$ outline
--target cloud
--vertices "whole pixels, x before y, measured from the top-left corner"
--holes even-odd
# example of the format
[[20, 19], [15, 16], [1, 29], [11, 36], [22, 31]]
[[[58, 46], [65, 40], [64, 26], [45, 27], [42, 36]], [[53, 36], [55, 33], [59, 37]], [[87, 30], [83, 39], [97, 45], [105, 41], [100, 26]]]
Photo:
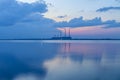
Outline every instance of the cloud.
[[25, 3], [29, 3], [30, 4], [35, 2], [39, 2], [41, 0], [16, 0], [16, 1]]
[[[19, 2], [15, 0], [0, 0], [0, 26], [11, 26], [16, 24], [21, 23], [25, 26], [27, 26], [29, 24], [33, 25], [34, 24], [40, 25], [40, 27], [46, 27], [44, 26], [49, 27], [55, 26], [52, 28], [57, 27], [82, 27], [89, 26], [104, 25], [108, 25], [110, 27], [116, 26], [118, 27], [120, 23], [116, 23], [118, 22], [111, 20], [113, 21], [109, 21], [103, 22], [100, 17], [97, 17], [93, 19], [89, 20], [83, 20], [83, 17], [71, 19], [69, 22], [65, 21], [61, 22], [57, 22], [51, 19], [45, 18], [42, 14], [48, 11], [47, 8], [47, 4], [42, 0], [37, 1], [39, 0], [36, 1], [38, 2], [29, 3]], [[105, 8], [105, 10], [113, 9], [115, 8], [119, 9], [119, 7], [112, 7], [110, 8]], [[58, 18], [64, 18], [68, 16], [66, 15], [62, 15], [64, 16], [58, 16]], [[105, 11], [103, 10], [102, 9], [102, 8], [99, 10], [97, 11]], [[9, 7], [5, 7], [7, 6], [9, 5]]]
[[116, 1], [120, 3], [120, 0], [114, 0]]
[[68, 15], [65, 15], [61, 16], [57, 16], [57, 18], [66, 18], [67, 16]]
[[[48, 11], [47, 7], [48, 8], [47, 4], [42, 0], [39, 0], [39, 2], [28, 3], [24, 2], [19, 2], [15, 0], [0, 0], [0, 34], [4, 34], [2, 35], [0, 35], [0, 39], [9, 39], [20, 38], [18, 39], [23, 38], [38, 38], [42, 37], [43, 38], [48, 37], [52, 37], [58, 30], [54, 27], [52, 27], [55, 22], [54, 20], [47, 18], [45, 18], [43, 14], [47, 12]], [[7, 6], [9, 5], [9, 7], [5, 7]]]
[[112, 10], [120, 10], [120, 7], [105, 7], [101, 8], [95, 11], [98, 12], [104, 12]]
[[39, 77], [34, 75], [28, 74], [30, 75], [21, 75], [14, 79], [12, 80], [44, 80]]
[[71, 28], [80, 27], [92, 26], [105, 25], [105, 27], [120, 27], [120, 23], [115, 21], [115, 20], [102, 21], [101, 17], [97, 17], [93, 19], [89, 20], [83, 20], [83, 17], [79, 17], [81, 18], [77, 18], [71, 19], [68, 23], [67, 21], [59, 22], [58, 22], [53, 26], [58, 27], [73, 27]]
[[55, 6], [51, 3], [47, 3], [47, 6], [49, 7], [53, 7]]
[[12, 0], [0, 0], [0, 26], [10, 26], [16, 24], [16, 23], [21, 21], [21, 20], [27, 16], [31, 15], [32, 14], [37, 13], [41, 14], [47, 12], [47, 6], [44, 2], [30, 3], [32, 4], [26, 3], [21, 3], [23, 2], [19, 3], [18, 1]]

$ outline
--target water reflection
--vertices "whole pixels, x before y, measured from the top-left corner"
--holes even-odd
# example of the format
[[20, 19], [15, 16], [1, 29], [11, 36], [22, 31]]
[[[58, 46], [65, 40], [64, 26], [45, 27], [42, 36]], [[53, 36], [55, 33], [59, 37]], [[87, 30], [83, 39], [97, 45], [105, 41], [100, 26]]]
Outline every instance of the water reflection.
[[75, 43], [71, 42], [63, 43], [59, 42], [55, 43], [51, 42], [53, 43], [42, 42], [41, 41], [37, 42], [28, 42], [30, 43], [22, 42], [0, 42], [0, 80], [120, 80], [120, 54], [120, 43], [98, 42], [91, 42], [87, 43], [83, 42], [77, 42]]
[[61, 47], [59, 51], [57, 52], [59, 53], [55, 58], [44, 63], [44, 65], [48, 68], [47, 79], [48, 80], [119, 80], [120, 78], [120, 44], [118, 43], [73, 43], [75, 44], [68, 43], [64, 43], [66, 44], [61, 44]]

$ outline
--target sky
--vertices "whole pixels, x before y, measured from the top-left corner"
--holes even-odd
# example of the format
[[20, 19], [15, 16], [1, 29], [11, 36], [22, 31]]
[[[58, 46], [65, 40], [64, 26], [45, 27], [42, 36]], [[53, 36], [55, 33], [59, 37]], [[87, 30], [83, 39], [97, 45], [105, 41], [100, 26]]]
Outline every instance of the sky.
[[109, 38], [120, 39], [120, 0], [0, 0], [0, 39], [11, 39], [30, 38], [49, 38], [59, 34], [61, 31], [64, 37], [64, 28], [68, 29], [68, 26], [71, 30], [71, 33], [72, 37], [77, 38]]

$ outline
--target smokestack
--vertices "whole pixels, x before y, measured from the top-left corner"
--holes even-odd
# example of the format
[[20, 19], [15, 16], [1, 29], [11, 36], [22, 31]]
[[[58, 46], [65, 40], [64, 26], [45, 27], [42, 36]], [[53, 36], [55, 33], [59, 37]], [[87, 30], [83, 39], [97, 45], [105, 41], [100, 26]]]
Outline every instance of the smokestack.
[[71, 37], [71, 31], [69, 27], [69, 37]]
[[65, 29], [65, 38], [66, 36], [66, 32], [67, 32], [65, 27], [64, 31]]
[[62, 32], [60, 31], [59, 37], [61, 38], [62, 36]]

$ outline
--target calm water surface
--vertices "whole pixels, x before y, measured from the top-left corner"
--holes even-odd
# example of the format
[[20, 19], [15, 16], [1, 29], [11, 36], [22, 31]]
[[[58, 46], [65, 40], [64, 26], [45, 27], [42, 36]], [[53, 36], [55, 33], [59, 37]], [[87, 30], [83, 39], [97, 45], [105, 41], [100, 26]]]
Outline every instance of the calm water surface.
[[120, 80], [120, 41], [0, 41], [0, 80]]

